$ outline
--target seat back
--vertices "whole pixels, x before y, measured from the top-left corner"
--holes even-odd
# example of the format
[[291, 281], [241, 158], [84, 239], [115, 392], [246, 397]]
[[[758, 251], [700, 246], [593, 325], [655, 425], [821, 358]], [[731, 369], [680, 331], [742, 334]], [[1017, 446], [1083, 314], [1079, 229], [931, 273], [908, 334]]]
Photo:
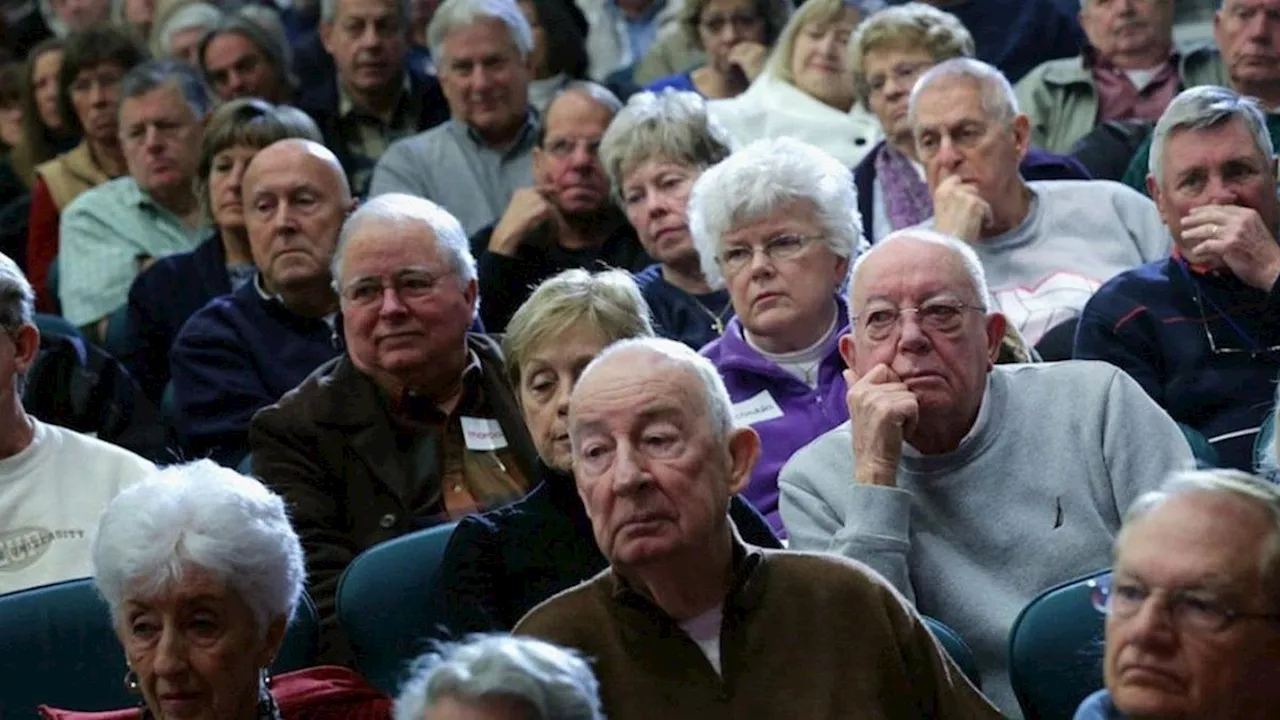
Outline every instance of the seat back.
[[1216, 449], [1200, 431], [1188, 425], [1179, 422], [1177, 424], [1189, 444], [1198, 467], [1202, 469], [1210, 469], [1220, 467], [1220, 459]]
[[1098, 580], [1110, 573], [1109, 569], [1078, 578], [1046, 590], [1030, 602], [1015, 619], [1010, 632], [1009, 666], [1011, 683], [1026, 720], [1070, 720], [1081, 702], [1091, 693], [1103, 687], [1103, 648], [1104, 616], [1093, 607], [1092, 598]]
[[1276, 442], [1276, 416], [1274, 412], [1269, 412], [1259, 429], [1253, 449], [1253, 465], [1255, 474], [1273, 483], [1280, 483], [1280, 466], [1277, 462], [1275, 442]]
[[[123, 681], [126, 670], [124, 653], [114, 633], [107, 605], [88, 578], [68, 581], [0, 596], [0, 718], [35, 718], [38, 704], [88, 711], [112, 710], [138, 704], [139, 698], [126, 691]], [[318, 617], [313, 603], [304, 595], [271, 672], [285, 672], [313, 665], [318, 649]]]
[[980, 690], [982, 686], [980, 673], [973, 652], [960, 636], [949, 626], [929, 616], [921, 616], [926, 625], [951, 658], [975, 687]]
[[355, 654], [356, 668], [374, 685], [394, 697], [411, 660], [429, 648], [432, 641], [445, 635], [433, 616], [429, 584], [441, 563], [455, 523], [447, 523], [399, 537], [367, 549], [352, 561], [340, 579], [336, 599], [336, 610], [339, 623]]

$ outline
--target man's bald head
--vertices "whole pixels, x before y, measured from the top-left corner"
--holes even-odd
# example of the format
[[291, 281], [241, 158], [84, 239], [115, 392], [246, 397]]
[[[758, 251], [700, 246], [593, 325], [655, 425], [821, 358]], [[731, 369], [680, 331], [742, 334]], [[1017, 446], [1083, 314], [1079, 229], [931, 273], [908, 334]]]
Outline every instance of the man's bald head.
[[355, 205], [347, 178], [336, 156], [326, 147], [310, 140], [286, 139], [270, 145], [255, 156], [246, 170], [242, 183], [242, 197], [251, 250], [267, 291], [287, 296], [292, 289], [309, 289], [330, 283], [329, 268], [343, 220]]

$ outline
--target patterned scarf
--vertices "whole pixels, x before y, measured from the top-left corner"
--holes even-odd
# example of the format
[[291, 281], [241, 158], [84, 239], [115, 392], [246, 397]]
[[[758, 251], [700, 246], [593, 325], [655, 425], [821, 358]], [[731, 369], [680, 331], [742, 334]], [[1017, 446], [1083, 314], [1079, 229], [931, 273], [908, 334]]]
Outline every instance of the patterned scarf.
[[[259, 692], [259, 699], [254, 720], [283, 720], [278, 707], [266, 684], [261, 682]], [[140, 720], [153, 720], [156, 718], [145, 705], [142, 706]]]
[[927, 184], [923, 181], [907, 156], [886, 141], [874, 160], [877, 176], [882, 185], [886, 211], [891, 228], [895, 230], [921, 223], [933, 215], [933, 207]]

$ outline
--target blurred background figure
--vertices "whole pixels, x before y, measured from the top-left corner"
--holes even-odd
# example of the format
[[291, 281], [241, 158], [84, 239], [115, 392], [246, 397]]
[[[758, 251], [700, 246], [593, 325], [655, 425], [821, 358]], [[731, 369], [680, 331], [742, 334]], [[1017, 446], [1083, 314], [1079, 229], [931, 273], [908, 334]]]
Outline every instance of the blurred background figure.
[[532, 29], [533, 48], [530, 54], [532, 73], [528, 91], [530, 105], [544, 115], [553, 98], [573, 81], [587, 79], [588, 61], [585, 48], [586, 22], [577, 6], [557, 0], [519, 0], [517, 4]]
[[224, 18], [202, 38], [197, 51], [199, 64], [211, 88], [223, 101], [241, 98], [257, 98], [273, 104], [288, 102], [292, 96], [296, 81], [291, 72], [290, 51], [284, 32], [278, 21], [267, 24], [243, 14], [234, 14]]
[[680, 25], [693, 47], [705, 54], [706, 62], [698, 67], [662, 78], [649, 84], [647, 90], [658, 91], [668, 87], [696, 92], [709, 99], [731, 98], [743, 93], [761, 73], [770, 52], [787, 22], [792, 8], [789, 0], [690, 0], [682, 6]]
[[182, 2], [171, 6], [157, 16], [148, 40], [151, 55], [157, 59], [169, 58], [179, 60], [198, 66], [200, 42], [206, 33], [214, 29], [224, 19], [224, 12], [216, 5], [205, 2]]
[[113, 0], [111, 11], [112, 24], [119, 28], [129, 30], [139, 42], [145, 42], [149, 37], [156, 10], [156, 0]]

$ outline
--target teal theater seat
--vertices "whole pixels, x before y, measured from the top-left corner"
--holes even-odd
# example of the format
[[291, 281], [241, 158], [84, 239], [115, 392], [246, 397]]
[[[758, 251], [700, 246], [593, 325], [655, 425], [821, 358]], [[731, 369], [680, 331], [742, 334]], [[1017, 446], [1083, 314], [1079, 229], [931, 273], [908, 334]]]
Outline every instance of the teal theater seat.
[[395, 695], [411, 660], [430, 648], [432, 641], [447, 635], [433, 616], [429, 585], [441, 563], [455, 523], [447, 523], [396, 538], [367, 549], [352, 561], [339, 581], [336, 599], [338, 621], [355, 654], [356, 668], [370, 683], [391, 695]]
[[1094, 606], [1093, 597], [1101, 580], [1111, 573], [1106, 569], [1050, 588], [1031, 601], [1016, 618], [1010, 632], [1009, 663], [1011, 684], [1026, 720], [1071, 720], [1080, 703], [1091, 693], [1103, 687], [1104, 617]]
[[1202, 433], [1188, 425], [1179, 422], [1177, 424], [1190, 446], [1198, 468], [1203, 469], [1210, 469], [1220, 467], [1220, 460], [1217, 451]]
[[[82, 578], [0, 596], [0, 718], [35, 718], [38, 704], [85, 711], [115, 710], [137, 705], [141, 697], [126, 692], [123, 681], [126, 670], [124, 653], [114, 633], [108, 609], [90, 580]], [[304, 595], [271, 671], [284, 672], [312, 666], [318, 651], [318, 619], [314, 604]]]
[[975, 657], [967, 644], [954, 630], [947, 625], [929, 616], [921, 616], [926, 625], [951, 658], [974, 686], [980, 690], [982, 686], [980, 674]]

